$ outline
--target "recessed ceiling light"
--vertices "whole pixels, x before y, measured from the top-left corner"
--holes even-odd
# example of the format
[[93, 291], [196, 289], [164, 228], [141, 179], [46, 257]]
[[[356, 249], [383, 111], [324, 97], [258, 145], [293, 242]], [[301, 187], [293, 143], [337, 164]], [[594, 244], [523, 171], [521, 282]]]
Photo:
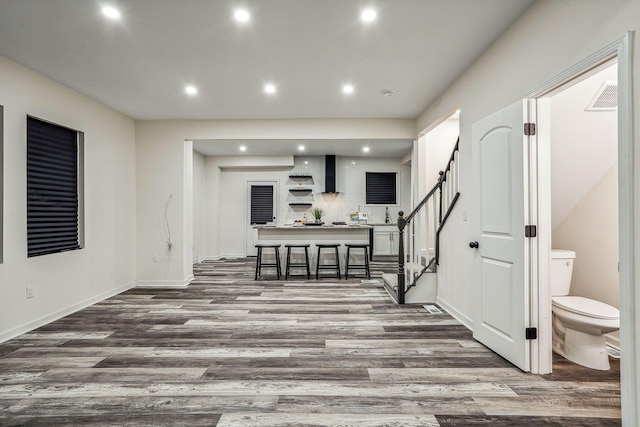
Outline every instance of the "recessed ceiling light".
[[354, 92], [354, 86], [350, 84], [345, 84], [342, 89], [343, 93], [348, 94], [350, 94]]
[[119, 19], [121, 15], [119, 11], [113, 7], [109, 6], [104, 6], [102, 9], [102, 13], [106, 16], [112, 19]]
[[196, 87], [192, 85], [189, 85], [185, 87], [185, 92], [190, 95], [194, 95], [198, 92]]
[[236, 21], [241, 22], [248, 22], [250, 19], [250, 15], [248, 11], [244, 9], [239, 9], [234, 12], [234, 17]]
[[267, 93], [272, 94], [276, 92], [276, 88], [274, 84], [267, 84], [266, 86], [265, 84], [264, 91]]
[[373, 9], [365, 9], [361, 14], [361, 19], [365, 22], [371, 22], [375, 20], [377, 16], [377, 12]]
[[243, 145], [239, 147], [239, 150], [243, 152], [245, 152], [247, 150], [246, 146]]
[[307, 165], [308, 163], [308, 161], [304, 161], [304, 164]]
[[366, 147], [363, 147], [362, 151], [366, 153], [368, 153], [370, 150], [370, 148], [365, 146]]
[[305, 146], [304, 145], [300, 145], [298, 148], [299, 151], [303, 151], [305, 150]]

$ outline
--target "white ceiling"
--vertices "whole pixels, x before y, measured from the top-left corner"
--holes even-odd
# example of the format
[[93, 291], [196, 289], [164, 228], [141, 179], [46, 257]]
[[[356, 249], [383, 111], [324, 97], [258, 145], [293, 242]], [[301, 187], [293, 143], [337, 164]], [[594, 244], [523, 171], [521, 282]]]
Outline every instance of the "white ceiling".
[[[355, 118], [415, 118], [432, 102], [531, 4], [532, 0], [170, 0], [0, 0], [0, 53], [135, 119]], [[243, 26], [232, 19], [234, 6], [245, 6], [252, 15], [251, 21]], [[108, 2], [121, 10], [122, 18], [118, 21], [107, 20], [100, 12], [101, 6]], [[366, 5], [378, 10], [378, 20], [369, 24], [362, 23], [358, 16]], [[278, 92], [268, 97], [262, 89], [266, 82], [276, 83]], [[195, 84], [200, 91], [194, 98], [184, 94], [185, 84]], [[339, 89], [349, 81], [356, 87], [353, 95], [345, 96]], [[383, 97], [383, 90], [394, 90], [395, 96]]]
[[[337, 140], [264, 140], [254, 139], [252, 140], [193, 140], [193, 149], [204, 155], [230, 156], [241, 155], [295, 155], [314, 156], [330, 154], [341, 156], [351, 156], [361, 157], [365, 156], [378, 157], [401, 157], [412, 149], [412, 140], [389, 139], [383, 140], [363, 140], [359, 139]], [[246, 151], [242, 152], [239, 149], [240, 145], [246, 147]], [[367, 153], [363, 152], [364, 147], [370, 148]], [[304, 146], [304, 151], [298, 150], [300, 145]]]

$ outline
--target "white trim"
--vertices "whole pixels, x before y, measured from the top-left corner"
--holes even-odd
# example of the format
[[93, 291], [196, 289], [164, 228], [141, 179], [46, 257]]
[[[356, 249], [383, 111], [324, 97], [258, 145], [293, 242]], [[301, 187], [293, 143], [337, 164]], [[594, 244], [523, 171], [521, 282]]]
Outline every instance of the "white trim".
[[135, 283], [137, 288], [186, 288], [194, 279], [194, 275], [192, 274], [180, 282], [180, 280], [139, 280]]
[[29, 322], [5, 332], [0, 333], [0, 343], [7, 341], [18, 336], [55, 321], [97, 303], [112, 297], [135, 287], [135, 281], [128, 284], [82, 301], [62, 309]]
[[611, 347], [619, 351], [620, 351], [620, 339], [617, 337], [610, 334], [605, 334], [605, 339], [607, 346]]
[[461, 323], [468, 329], [473, 332], [473, 320], [456, 309], [448, 303], [439, 297], [436, 297], [436, 304], [446, 311], [449, 314]]
[[[633, 66], [632, 47], [634, 32], [628, 32], [619, 39], [526, 94], [530, 98], [539, 98], [546, 95], [612, 59], [617, 57], [618, 65], [619, 103], [618, 114], [618, 161], [619, 173], [618, 178], [619, 212], [620, 306], [620, 338], [622, 354], [621, 361], [621, 373], [622, 425], [626, 427], [639, 426], [640, 420], [638, 409], [640, 405], [640, 372], [637, 367], [640, 363], [640, 351], [636, 337], [636, 331], [640, 331], [639, 318], [635, 316], [640, 307], [640, 295], [635, 293], [634, 282], [640, 282], [640, 269], [636, 269], [636, 265], [640, 266], [640, 252], [635, 252], [635, 240], [640, 240], [635, 227], [636, 202], [635, 191], [637, 184], [634, 170], [640, 159], [634, 158], [633, 85]], [[539, 245], [538, 258], [547, 257], [549, 248]], [[551, 330], [539, 330], [539, 338], [549, 334]], [[550, 299], [548, 286], [545, 293]], [[539, 297], [544, 295], [542, 290]]]

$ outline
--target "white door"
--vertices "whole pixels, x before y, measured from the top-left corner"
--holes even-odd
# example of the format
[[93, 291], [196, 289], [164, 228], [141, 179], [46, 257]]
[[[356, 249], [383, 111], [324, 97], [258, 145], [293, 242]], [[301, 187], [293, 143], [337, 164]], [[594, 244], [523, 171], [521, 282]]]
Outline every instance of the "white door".
[[472, 124], [472, 152], [474, 172], [474, 187], [476, 220], [474, 241], [469, 246], [477, 246], [474, 267], [474, 321], [473, 337], [524, 371], [530, 371], [530, 345], [525, 336], [525, 329], [529, 324], [529, 304], [528, 251], [526, 247], [525, 232], [526, 199], [525, 184], [528, 185], [526, 161], [528, 138], [523, 135], [527, 112], [526, 101], [521, 101]]
[[258, 242], [258, 233], [254, 226], [276, 221], [277, 191], [277, 183], [272, 181], [265, 182], [248, 182], [247, 191], [247, 203], [248, 209], [247, 213], [246, 252], [246, 256], [257, 256], [257, 251], [254, 245]]

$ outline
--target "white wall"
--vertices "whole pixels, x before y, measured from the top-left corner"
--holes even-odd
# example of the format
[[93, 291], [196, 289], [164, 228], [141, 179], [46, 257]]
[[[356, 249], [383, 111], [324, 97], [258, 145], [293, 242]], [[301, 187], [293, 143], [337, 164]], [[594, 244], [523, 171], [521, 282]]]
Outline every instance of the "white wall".
[[[401, 158], [349, 157], [337, 156], [336, 161], [337, 188], [340, 194], [321, 194], [324, 190], [325, 160], [323, 156], [295, 156], [291, 164], [282, 158], [271, 158], [267, 156], [256, 158], [242, 156], [232, 157], [222, 157], [206, 156], [206, 188], [207, 200], [205, 208], [206, 238], [206, 259], [213, 259], [245, 255], [245, 241], [248, 221], [247, 186], [248, 181], [277, 181], [277, 224], [293, 223], [297, 219], [302, 219], [305, 211], [309, 220], [313, 218], [311, 211], [315, 206], [325, 210], [324, 222], [349, 221], [348, 213], [361, 209], [369, 214], [369, 222], [384, 222], [385, 206], [370, 206], [365, 204], [364, 177], [366, 171], [385, 172], [399, 172], [399, 203], [388, 207], [393, 222], [399, 209], [407, 210], [410, 199], [410, 168], [401, 164]], [[313, 193], [303, 195], [291, 193], [288, 189], [298, 187], [299, 182], [288, 176], [297, 172], [310, 175], [314, 178], [301, 184], [306, 188], [311, 188]], [[292, 207], [288, 204], [295, 201], [313, 203], [309, 208]]]
[[206, 178], [206, 161], [205, 156], [195, 151], [193, 153], [193, 244], [193, 259], [196, 261], [205, 254], [205, 206], [206, 190], [205, 186]]
[[[603, 2], [595, 0], [541, 0], [536, 2], [468, 69], [417, 119], [417, 130], [423, 130], [453, 108], [461, 108], [460, 123], [461, 132], [460, 147], [460, 186], [461, 196], [442, 237], [446, 242], [443, 249], [439, 279], [439, 297], [459, 314], [471, 318], [473, 311], [473, 251], [468, 248], [468, 241], [476, 240], [474, 223], [478, 217], [472, 205], [471, 127], [474, 122], [520, 99], [529, 91], [621, 37], [629, 30], [640, 31], [640, 2], [622, 0]], [[640, 48], [637, 42], [634, 51], [634, 105], [640, 105], [640, 63]], [[469, 222], [462, 221], [463, 210], [469, 211]], [[634, 139], [640, 141], [640, 128], [636, 125]], [[635, 121], [639, 119], [640, 110], [635, 110]]]
[[[134, 121], [129, 118], [5, 58], [0, 56], [0, 104], [4, 106], [4, 263], [0, 265], [0, 342], [133, 286], [136, 278], [135, 261], [135, 217], [136, 213]], [[84, 132], [85, 249], [30, 258], [27, 259], [26, 224], [26, 120], [27, 114]], [[34, 286], [34, 298], [26, 299], [26, 286]]]
[[425, 135], [426, 153], [426, 167], [425, 171], [426, 179], [426, 191], [429, 191], [437, 182], [439, 178], [439, 172], [446, 168], [459, 134], [459, 121], [457, 117], [448, 119], [442, 123]]
[[553, 232], [553, 248], [574, 250], [576, 253], [570, 293], [574, 295], [582, 296], [598, 300], [619, 308], [618, 241], [618, 169], [615, 165], [605, 175], [587, 194], [564, 219]]
[[607, 81], [617, 81], [617, 66], [614, 65], [550, 98], [551, 120], [551, 185], [552, 229], [555, 229], [585, 196], [617, 162], [617, 141], [618, 137], [617, 122], [617, 111], [585, 111], [586, 107], [602, 84]]

